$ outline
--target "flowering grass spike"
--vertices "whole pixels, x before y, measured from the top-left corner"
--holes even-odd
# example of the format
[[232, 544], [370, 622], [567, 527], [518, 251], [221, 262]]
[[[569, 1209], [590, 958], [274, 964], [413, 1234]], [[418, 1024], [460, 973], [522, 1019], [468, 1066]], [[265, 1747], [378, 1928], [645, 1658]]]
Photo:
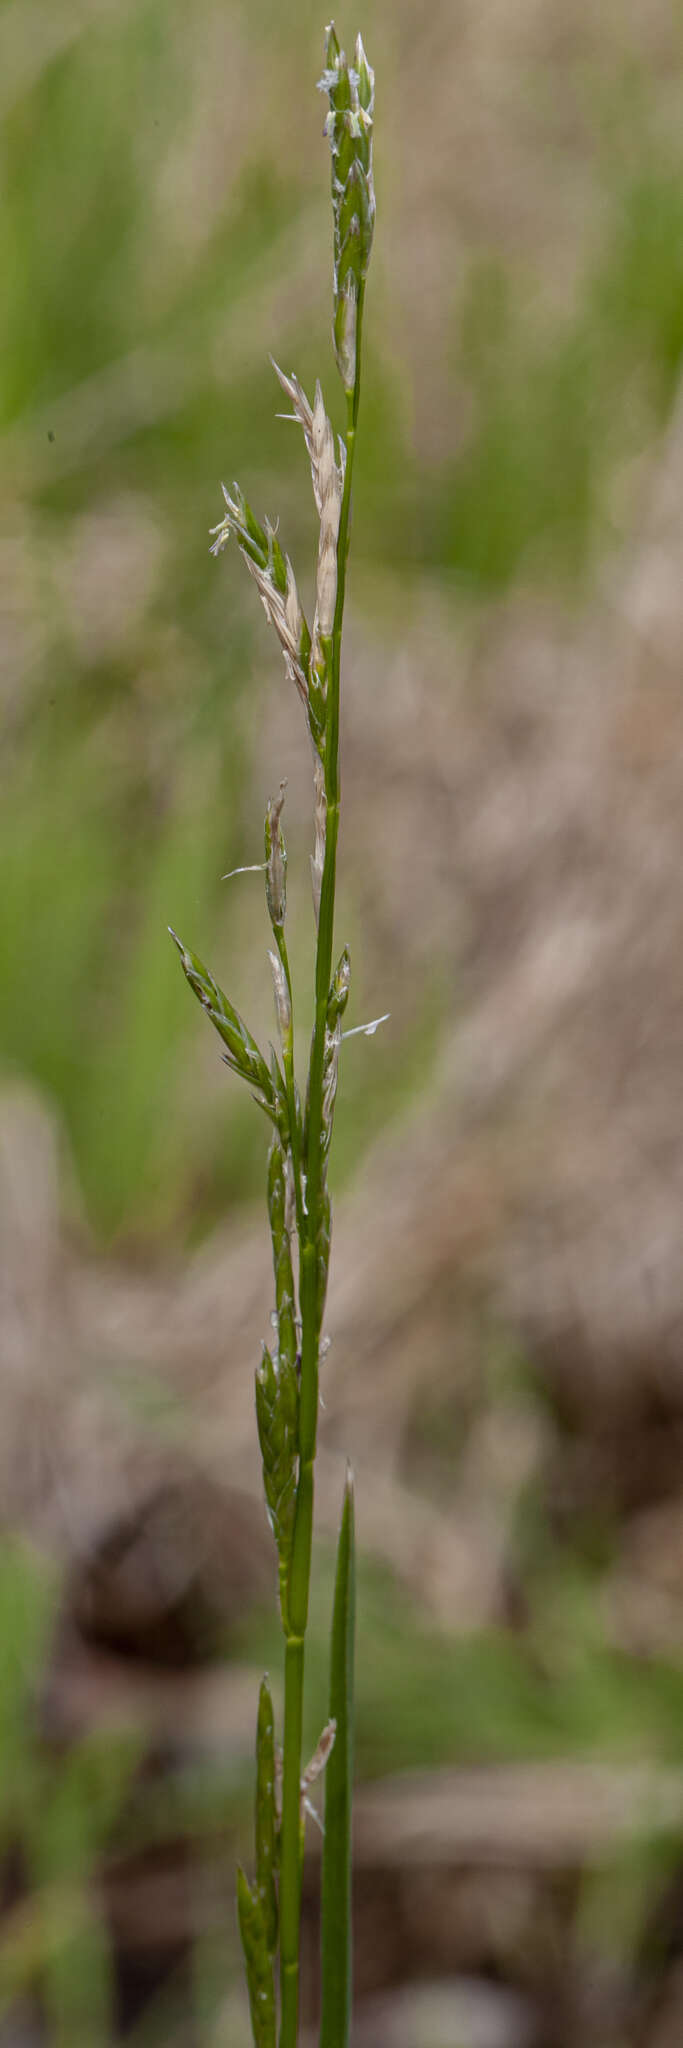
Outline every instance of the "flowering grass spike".
[[320, 2048], [348, 2048], [351, 2002], [351, 1803], [353, 1760], [354, 1519], [352, 1475], [346, 1471], [332, 1623], [329, 1716], [310, 1763], [302, 1770], [304, 1660], [310, 1585], [319, 1367], [327, 1342], [321, 1334], [328, 1282], [332, 1221], [328, 1169], [339, 1075], [342, 1025], [350, 990], [350, 958], [346, 946], [333, 970], [335, 886], [340, 804], [339, 757], [340, 666], [351, 496], [359, 402], [363, 304], [375, 219], [372, 155], [374, 80], [359, 35], [349, 64], [330, 24], [321, 87], [330, 102], [325, 126], [332, 158], [334, 348], [345, 397], [345, 436], [335, 435], [318, 381], [312, 403], [295, 375], [275, 370], [294, 419], [302, 428], [319, 525], [312, 626], [304, 616], [292, 563], [279, 542], [276, 522], [258, 520], [238, 484], [223, 489], [226, 511], [213, 531], [212, 554], [237, 541], [305, 711], [313, 758], [313, 847], [311, 865], [315, 927], [314, 1015], [307, 1080], [303, 1098], [296, 1081], [293, 994], [286, 939], [287, 859], [282, 823], [285, 783], [266, 807], [264, 873], [279, 1050], [264, 1055], [237, 1011], [199, 959], [172, 932], [187, 979], [224, 1043], [224, 1061], [245, 1081], [274, 1128], [268, 1161], [267, 1194], [275, 1286], [274, 1335], [255, 1372], [255, 1402], [266, 1508], [274, 1539], [284, 1644], [284, 1727], [277, 1745], [269, 1681], [262, 1682], [256, 1721], [255, 1878], [237, 1870], [237, 1901], [254, 2043], [261, 2048], [297, 2048], [299, 2021], [299, 1963], [302, 1863], [308, 1795], [321, 1778], [326, 1785], [322, 1888], [322, 2007]]

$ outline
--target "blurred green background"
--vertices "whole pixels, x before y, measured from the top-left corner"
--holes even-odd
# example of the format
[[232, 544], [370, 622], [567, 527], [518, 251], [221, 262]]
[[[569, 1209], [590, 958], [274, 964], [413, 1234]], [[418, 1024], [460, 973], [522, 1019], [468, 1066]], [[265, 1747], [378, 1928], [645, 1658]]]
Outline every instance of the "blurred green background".
[[[265, 646], [238, 565], [209, 559], [207, 531], [220, 515], [219, 477], [237, 474], [260, 507], [277, 502], [295, 556], [313, 539], [304, 468], [274, 417], [279, 397], [266, 359], [270, 348], [308, 382], [325, 363], [330, 384], [327, 171], [314, 79], [319, 33], [315, 12], [302, 5], [293, 24], [270, 5], [188, 9], [172, 5], [33, 7], [2, 7], [3, 187], [2, 432], [7, 677], [3, 757], [2, 1054], [9, 1068], [34, 1077], [62, 1107], [92, 1225], [106, 1239], [198, 1226], [242, 1195], [255, 1158], [241, 1104], [226, 1090], [199, 1109], [190, 1099], [186, 1060], [194, 1023], [177, 997], [175, 962], [164, 937], [167, 918], [230, 951], [242, 942], [241, 906], [218, 875], [259, 847], [242, 791], [267, 700], [252, 678]], [[369, 10], [366, 35], [377, 44], [381, 82], [377, 179], [381, 211], [370, 309], [354, 548], [371, 592], [373, 570], [406, 580], [428, 570], [483, 602], [531, 568], [554, 582], [586, 574], [609, 529], [613, 475], [646, 447], [673, 400], [683, 343], [683, 189], [680, 126], [660, 117], [668, 83], [640, 68], [627, 40], [578, 34], [574, 63], [514, 79], [560, 189], [576, 145], [576, 177], [593, 181], [586, 225], [550, 279], [525, 249], [507, 251], [461, 191], [457, 106], [427, 224], [439, 246], [438, 276], [407, 278], [406, 232], [414, 234], [436, 15], [420, 39], [409, 12]], [[420, 369], [425, 325], [441, 388]], [[442, 41], [458, 46], [457, 13], [441, 21]], [[560, 81], [569, 107], [552, 103]]]
[[[131, 1701], [112, 1734], [104, 1679], [55, 1738], [48, 1706], [74, 1630], [133, 1656], [130, 1625], [84, 1622], [79, 1575], [98, 1485], [97, 1454], [85, 1430], [89, 1506], [42, 1513], [55, 1471], [38, 1460], [28, 1384], [47, 1402], [53, 1303], [81, 1261], [91, 1289], [74, 1340], [95, 1403], [115, 1338], [114, 1288], [158, 1291], [217, 1242], [259, 1241], [264, 1149], [257, 1119], [220, 1069], [178, 975], [168, 921], [204, 956], [260, 1032], [272, 1030], [258, 880], [220, 877], [259, 856], [265, 796], [289, 774], [292, 950], [301, 977], [310, 947], [304, 735], [239, 558], [210, 559], [208, 530], [221, 516], [220, 479], [238, 477], [258, 512], [276, 517], [307, 594], [316, 540], [303, 451], [279, 411], [269, 351], [309, 389], [319, 373], [339, 424], [330, 341], [329, 169], [318, 95], [323, 26], [315, 9], [233, 0], [4, 0], [1, 9], [0, 604], [2, 615], [0, 1034], [10, 1223], [6, 1246], [8, 1480], [3, 1558], [1, 2047], [243, 2041], [229, 1870], [250, 1806], [244, 1741], [226, 1763], [217, 1733], [164, 1774], [164, 1740], [150, 1765]], [[377, 232], [370, 288], [351, 569], [351, 653], [411, 692], [419, 733], [436, 662], [444, 725], [458, 728], [443, 643], [452, 630], [452, 675], [476, 693], [477, 651], [518, 605], [570, 632], [601, 602], [639, 525], [642, 484], [675, 419], [683, 343], [683, 14], [677, 6], [576, 16], [557, 1], [416, 9], [367, 0], [359, 24], [377, 73]], [[629, 1509], [658, 1501], [657, 1486], [600, 1488], [554, 1520], [553, 1486], [582, 1425], [548, 1389], [523, 1321], [500, 1315], [487, 1274], [450, 1257], [445, 1224], [443, 1315], [415, 1329], [415, 1380], [396, 1469], [408, 1489], [450, 1514], [464, 1440], [484, 1411], [507, 1422], [552, 1429], [555, 1461], [532, 1460], [515, 1495], [504, 1591], [464, 1628], [406, 1582], [373, 1534], [363, 1570], [359, 1645], [359, 1774], [591, 1757], [679, 1772], [683, 1759], [683, 1663], [672, 1602], [655, 1648], [612, 1639], [602, 1596]], [[363, 1052], [342, 1079], [335, 1186], [350, 1208], [385, 1136], [397, 1133], [393, 1180], [402, 1180], [402, 1129], [433, 1113], [434, 1075], [478, 985], [476, 924], [464, 864], [451, 897], [443, 847], [467, 821], [467, 790], [423, 804], [419, 825], [452, 908], [432, 930], [429, 872], [416, 897], [408, 823], [391, 873], [393, 820], [410, 816], [411, 744], [392, 736], [391, 705], [379, 685], [367, 712], [375, 763], [386, 764], [387, 895], [379, 902], [352, 817], [343, 851], [341, 914], [358, 948], [354, 1021], [392, 1007], [380, 1062]], [[528, 1932], [415, 1959], [404, 1979], [511, 1981], [524, 2007], [454, 2007], [462, 2046], [670, 2048], [657, 1999], [678, 1970], [673, 2026], [683, 2023], [679, 1792], [669, 1799], [604, 1856], [553, 1872], [563, 1896], [535, 1977]], [[29, 1307], [43, 1271], [31, 1233], [42, 1199], [12, 1106], [32, 1102], [56, 1132], [58, 1236], [39, 1329]], [[180, 1378], [149, 1374], [131, 1337], [123, 1407], [159, 1464], [186, 1430]], [[240, 1626], [214, 1613], [208, 1662], [278, 1668], [266, 1574], [234, 1595]], [[130, 1963], [136, 1870], [170, 1868], [154, 1909], [174, 1930], [155, 1966]], [[310, 1735], [322, 1710], [330, 1569], [324, 1533], [311, 1665]], [[458, 2047], [449, 2006], [409, 2020], [415, 2048]], [[369, 2005], [357, 2042], [401, 2045], [400, 2019]], [[66, 1430], [73, 1388], [67, 1367], [48, 1394]], [[452, 1292], [464, 1269], [468, 1336], [454, 1339]], [[364, 745], [363, 719], [345, 734], [350, 781]], [[683, 1521], [662, 1543], [682, 1563]], [[485, 901], [502, 901], [505, 861]], [[159, 1668], [183, 1666], [177, 1643]]]

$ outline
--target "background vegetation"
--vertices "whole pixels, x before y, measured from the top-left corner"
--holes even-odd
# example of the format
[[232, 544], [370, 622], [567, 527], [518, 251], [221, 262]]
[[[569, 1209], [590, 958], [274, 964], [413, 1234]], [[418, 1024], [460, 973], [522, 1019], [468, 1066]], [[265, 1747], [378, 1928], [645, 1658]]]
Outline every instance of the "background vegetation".
[[[268, 350], [309, 387], [323, 365], [332, 404], [327, 163], [314, 87], [323, 23], [307, 0], [292, 14], [265, 1], [4, 0], [0, 13], [2, 303], [0, 307], [0, 603], [3, 625], [0, 791], [0, 1059], [8, 1103], [28, 1087], [57, 1123], [62, 1227], [109, 1303], [109, 1274], [168, 1276], [222, 1233], [241, 1244], [264, 1168], [254, 1121], [198, 1033], [165, 931], [169, 918], [212, 963], [234, 962], [230, 991], [267, 1032], [270, 1002], [249, 879], [222, 882], [226, 869], [260, 857], [252, 821], [288, 761], [281, 678], [238, 566], [208, 556], [222, 478], [239, 477], [258, 511], [278, 512], [297, 565], [313, 545], [305, 473], [278, 409]], [[399, 752], [402, 676], [420, 728], [434, 684], [434, 633], [452, 632], [452, 674], [475, 688], [477, 650], [500, 619], [522, 604], [568, 631], [603, 599], [640, 517], [643, 482], [675, 421], [683, 343], [683, 20], [678, 9], [615, 9], [581, 22], [554, 0], [489, 10], [367, 5], [360, 26], [376, 71], [378, 232], [368, 304], [363, 426], [355, 499], [351, 608], [362, 683], [396, 672], [397, 730], [386, 694], [367, 699], [371, 746], [387, 766], [388, 820], [402, 819], [398, 867], [379, 904], [351, 816], [343, 851], [342, 913], [356, 965], [356, 1016], [393, 1009], [381, 1057], [364, 1052], [342, 1078], [335, 1179], [351, 1208], [379, 1138], [433, 1113], [435, 1077], [477, 982], [477, 950], [458, 898], [437, 920], [412, 884], [427, 842], [458, 833], [467, 793], [443, 791], [411, 840], [411, 760]], [[54, 1545], [19, 1457], [9, 1497], [0, 1578], [4, 1919], [0, 1990], [1, 2048], [152, 2041], [238, 2042], [244, 2014], [232, 1991], [231, 1844], [243, 1824], [249, 1760], [181, 1753], [168, 1780], [148, 1765], [140, 1726], [107, 1733], [106, 1685], [88, 1733], [53, 1742], [49, 1678], [72, 1623], [69, 1541]], [[514, 1591], [463, 1628], [393, 1574], [388, 1555], [366, 1557], [358, 1657], [360, 1774], [589, 1756], [681, 1769], [683, 1662], [670, 1619], [654, 1649], [609, 1635], [603, 1592], [634, 1497], [618, 1478], [558, 1515], [542, 1460], [517, 1490], [506, 1556]], [[427, 1322], [414, 1338], [415, 1377], [399, 1461], [406, 1484], [449, 1512], [465, 1438], [482, 1409], [556, 1431], [558, 1475], [584, 1425], [559, 1409], [525, 1329], [499, 1324], [475, 1258], [466, 1345], [448, 1350], [453, 1300], [446, 1296], [438, 1344]], [[591, 2038], [597, 2048], [669, 2043], [649, 2025], [645, 1986], [682, 1947], [660, 1904], [675, 1895], [680, 1809], [577, 1876], [567, 1981], [620, 1969], [636, 2000], [541, 2017], [540, 2048]], [[205, 1891], [145, 2003], [110, 1936], [115, 1869], [165, 1852], [197, 1853]], [[179, 1389], [148, 1382], [132, 1339], [125, 1401], [142, 1436], [177, 1445]], [[268, 1659], [269, 1624], [253, 1585], [213, 1647], [236, 1668]], [[309, 916], [305, 842], [291, 829], [295, 957]], [[15, 1369], [8, 1253], [7, 1413], [26, 1396]], [[311, 1728], [328, 1622], [321, 1607], [312, 1666]], [[441, 646], [438, 689], [451, 730], [459, 716]], [[345, 739], [350, 785], [364, 736], [350, 718]], [[16, 1440], [31, 1471], [35, 1434], [23, 1413]], [[65, 1419], [71, 1398], [67, 1376], [52, 1393]], [[37, 1345], [49, 1369], [49, 1317]]]

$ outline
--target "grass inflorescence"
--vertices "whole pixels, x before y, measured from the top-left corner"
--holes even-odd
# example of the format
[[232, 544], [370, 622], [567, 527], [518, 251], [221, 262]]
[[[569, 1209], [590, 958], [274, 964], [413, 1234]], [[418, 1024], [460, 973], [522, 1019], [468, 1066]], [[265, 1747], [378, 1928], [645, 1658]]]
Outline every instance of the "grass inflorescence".
[[328, 1284], [332, 1220], [328, 1176], [343, 1020], [350, 989], [350, 952], [334, 955], [335, 886], [340, 804], [339, 759], [340, 664], [353, 471], [359, 403], [363, 306], [375, 217], [372, 153], [374, 79], [359, 35], [351, 64], [329, 26], [321, 86], [329, 104], [326, 125], [332, 168], [334, 350], [347, 408], [344, 437], [335, 434], [318, 380], [311, 403], [297, 377], [274, 368], [306, 446], [319, 525], [313, 618], [305, 617], [291, 560], [284, 551], [274, 522], [258, 519], [238, 483], [223, 488], [225, 510], [211, 537], [214, 555], [236, 540], [262, 602], [305, 714], [313, 761], [313, 845], [311, 871], [315, 927], [314, 1016], [306, 1089], [301, 1095], [295, 1071], [295, 1005], [286, 938], [286, 850], [282, 825], [285, 785], [266, 807], [264, 872], [279, 1048], [264, 1055], [236, 1008], [197, 956], [172, 932], [186, 977], [223, 1042], [226, 1064], [245, 1082], [272, 1125], [266, 1189], [275, 1281], [274, 1339], [256, 1370], [256, 1414], [266, 1507], [277, 1553], [280, 1611], [285, 1648], [284, 1728], [280, 1747], [275, 1742], [273, 1706], [267, 1678], [261, 1684], [256, 1739], [255, 1876], [238, 1871], [237, 1901], [255, 2048], [275, 2048], [279, 2009], [279, 2048], [294, 2048], [298, 2037], [301, 1886], [305, 1813], [312, 1784], [326, 1773], [322, 1898], [322, 2007], [320, 2048], [343, 2048], [349, 2037], [351, 1995], [350, 1838], [353, 1761], [354, 1549], [353, 1481], [347, 1469], [335, 1582], [328, 1715], [310, 1762], [302, 1769], [304, 1655], [309, 1605], [321, 1331]]

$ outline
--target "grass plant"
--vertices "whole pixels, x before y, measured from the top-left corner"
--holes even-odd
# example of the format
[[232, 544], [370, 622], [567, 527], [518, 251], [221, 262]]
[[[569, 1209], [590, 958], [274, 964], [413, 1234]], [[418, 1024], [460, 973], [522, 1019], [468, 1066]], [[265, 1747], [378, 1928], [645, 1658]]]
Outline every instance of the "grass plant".
[[265, 1346], [256, 1375], [256, 1412], [267, 1510], [277, 1550], [285, 1671], [283, 1749], [276, 1750], [272, 1701], [267, 1678], [262, 1683], [257, 1717], [254, 1879], [238, 1869], [237, 1901], [255, 2048], [275, 2048], [279, 2006], [279, 2048], [295, 2048], [299, 2024], [299, 1960], [303, 1842], [308, 1791], [327, 1766], [322, 1892], [322, 2007], [320, 2048], [343, 2048], [349, 2037], [351, 1994], [350, 1842], [353, 1741], [354, 1534], [352, 1477], [347, 1470], [338, 1554], [332, 1634], [329, 1716], [311, 1761], [302, 1772], [305, 1638], [308, 1623], [321, 1337], [330, 1256], [331, 1210], [328, 1176], [343, 1020], [349, 995], [350, 963], [347, 947], [333, 966], [336, 871], [340, 805], [339, 752], [340, 671], [353, 472], [359, 406], [363, 309], [375, 214], [372, 162], [374, 79], [359, 35], [351, 64], [329, 26], [321, 87], [330, 104], [325, 125], [331, 148], [334, 246], [334, 347], [346, 408], [345, 439], [335, 435], [318, 381], [312, 404], [297, 377], [275, 370], [308, 452], [319, 525], [314, 618], [308, 628], [291, 563], [270, 520], [259, 521], [238, 484], [223, 489], [226, 511], [213, 533], [214, 555], [234, 537], [252, 576], [304, 711], [313, 757], [314, 839], [311, 867], [315, 927], [314, 1018], [305, 1096], [300, 1095], [295, 1072], [294, 997], [286, 940], [286, 851], [282, 825], [285, 784], [266, 806], [264, 889], [274, 945], [270, 953], [280, 1049], [265, 1056], [234, 1006], [195, 954], [172, 932], [189, 983], [224, 1043], [223, 1059], [247, 1084], [272, 1126], [267, 1192], [275, 1281], [274, 1346]]

